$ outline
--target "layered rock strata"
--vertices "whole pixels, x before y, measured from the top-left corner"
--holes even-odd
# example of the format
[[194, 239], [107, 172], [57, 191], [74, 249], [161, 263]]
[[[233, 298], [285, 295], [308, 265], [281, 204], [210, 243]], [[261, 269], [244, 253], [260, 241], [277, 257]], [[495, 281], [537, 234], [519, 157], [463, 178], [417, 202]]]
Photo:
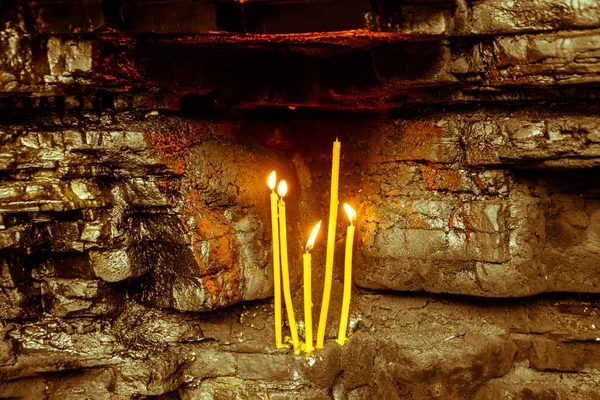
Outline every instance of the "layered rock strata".
[[[589, 399], [600, 398], [598, 386], [600, 203], [598, 199], [600, 151], [599, 85], [600, 7], [595, 1], [531, 0], [432, 1], [242, 2], [176, 0], [161, 2], [99, 0], [36, 2], [23, 0], [0, 6], [0, 397], [28, 399], [229, 398], [368, 399]], [[335, 344], [343, 279], [344, 215], [338, 217], [333, 294], [325, 349], [308, 358], [274, 347], [269, 199], [266, 178], [273, 169], [289, 183], [288, 228], [294, 308], [302, 310], [300, 257], [310, 226], [328, 216], [331, 143], [338, 136], [342, 143], [340, 201], [352, 203], [358, 211], [350, 337], [345, 347]], [[322, 237], [313, 251], [315, 316], [320, 310], [325, 245]]]

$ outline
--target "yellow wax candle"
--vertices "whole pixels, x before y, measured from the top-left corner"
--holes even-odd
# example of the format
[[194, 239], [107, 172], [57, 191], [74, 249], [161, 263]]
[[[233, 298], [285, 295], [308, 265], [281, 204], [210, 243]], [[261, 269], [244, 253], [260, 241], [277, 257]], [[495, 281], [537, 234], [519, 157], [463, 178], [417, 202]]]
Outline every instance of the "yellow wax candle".
[[288, 263], [286, 226], [286, 215], [284, 197], [287, 192], [287, 184], [283, 179], [278, 186], [278, 193], [280, 197], [279, 204], [279, 222], [280, 244], [281, 267], [282, 273], [284, 298], [285, 300], [289, 326], [290, 328], [293, 346], [296, 354], [300, 354], [300, 347], [294, 314], [290, 287]]
[[344, 208], [350, 221], [350, 224], [347, 229], [345, 256], [344, 286], [343, 293], [343, 299], [340, 322], [337, 341], [340, 345], [344, 345], [346, 340], [346, 334], [348, 323], [349, 312], [351, 292], [352, 276], [352, 260], [353, 244], [355, 228], [353, 221], [356, 217], [356, 213], [352, 207], [347, 204], [344, 204]]
[[314, 245], [315, 240], [321, 225], [321, 221], [319, 221], [313, 229], [305, 248], [305, 252], [303, 255], [304, 301], [305, 332], [305, 354], [309, 357], [314, 349], [313, 344], [312, 309], [311, 275], [311, 256], [310, 251]]
[[336, 139], [333, 145], [332, 173], [331, 180], [330, 206], [330, 210], [327, 241], [327, 250], [326, 259], [325, 278], [322, 303], [318, 329], [316, 345], [317, 348], [323, 348], [329, 304], [331, 292], [333, 269], [336, 224], [338, 204], [338, 193], [339, 171], [341, 143]]
[[275, 192], [276, 182], [276, 172], [274, 171], [268, 176], [268, 185], [271, 190], [270, 198], [271, 206], [272, 232], [272, 242], [274, 290], [274, 318], [276, 347], [279, 348], [285, 347], [282, 340], [281, 306], [281, 270], [280, 263], [279, 242], [278, 215], [277, 204], [279, 197]]

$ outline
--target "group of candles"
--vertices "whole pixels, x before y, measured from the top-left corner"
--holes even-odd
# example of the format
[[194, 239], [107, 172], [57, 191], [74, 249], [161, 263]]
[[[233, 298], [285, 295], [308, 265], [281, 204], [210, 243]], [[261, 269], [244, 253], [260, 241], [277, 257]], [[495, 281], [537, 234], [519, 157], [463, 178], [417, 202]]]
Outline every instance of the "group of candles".
[[[276, 172], [272, 171], [267, 181], [270, 190], [273, 247], [275, 340], [278, 348], [285, 347], [282, 336], [282, 330], [281, 283], [283, 282], [283, 291], [293, 347], [296, 354], [300, 354], [302, 347], [299, 340], [293, 308], [290, 286], [287, 246], [285, 196], [288, 188], [287, 183], [283, 180], [276, 186]], [[332, 282], [336, 224], [337, 220], [339, 176], [340, 155], [341, 143], [336, 139], [333, 146], [333, 154], [329, 219], [324, 290], [316, 342], [316, 348], [323, 348]], [[350, 205], [344, 203], [344, 208], [350, 221], [347, 231], [345, 255], [344, 288], [340, 323], [337, 341], [341, 346], [345, 344], [348, 321], [352, 278], [352, 251], [353, 247], [355, 211]], [[320, 220], [312, 230], [304, 250], [303, 259], [304, 307], [305, 341], [303, 349], [308, 357], [314, 349], [313, 344], [312, 309], [311, 276], [311, 252], [321, 225]]]

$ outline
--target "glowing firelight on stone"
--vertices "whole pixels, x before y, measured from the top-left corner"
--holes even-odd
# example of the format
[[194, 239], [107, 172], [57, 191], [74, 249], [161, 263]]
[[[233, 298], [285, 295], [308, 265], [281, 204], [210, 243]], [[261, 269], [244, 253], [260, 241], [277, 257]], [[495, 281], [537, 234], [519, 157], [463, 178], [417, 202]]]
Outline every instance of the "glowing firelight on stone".
[[314, 349], [313, 344], [312, 310], [312, 299], [311, 278], [312, 280], [311, 271], [311, 257], [310, 250], [312, 249], [321, 225], [321, 221], [319, 221], [312, 230], [305, 248], [305, 252], [303, 255], [303, 268], [304, 290], [304, 308], [305, 330], [305, 353], [309, 357]]
[[294, 314], [290, 286], [288, 262], [286, 224], [286, 215], [284, 197], [287, 193], [288, 188], [286, 183], [283, 179], [278, 186], [278, 193], [280, 197], [278, 211], [279, 209], [279, 223], [280, 245], [281, 266], [282, 272], [284, 297], [293, 346], [296, 354], [300, 354], [300, 346]]
[[345, 256], [344, 286], [343, 293], [343, 298], [340, 322], [337, 341], [340, 345], [344, 345], [346, 340], [346, 334], [348, 323], [351, 292], [352, 274], [352, 259], [353, 243], [355, 227], [352, 222], [356, 219], [356, 211], [349, 205], [344, 203], [343, 207], [346, 212], [350, 222], [350, 224], [347, 229]]
[[274, 315], [275, 333], [276, 347], [279, 348], [285, 347], [282, 340], [281, 305], [281, 268], [280, 264], [278, 216], [277, 203], [280, 197], [275, 193], [276, 181], [276, 173], [274, 170], [269, 176], [267, 182], [268, 186], [271, 190], [270, 198], [271, 208], [272, 230], [272, 243], [273, 267], [274, 289]]

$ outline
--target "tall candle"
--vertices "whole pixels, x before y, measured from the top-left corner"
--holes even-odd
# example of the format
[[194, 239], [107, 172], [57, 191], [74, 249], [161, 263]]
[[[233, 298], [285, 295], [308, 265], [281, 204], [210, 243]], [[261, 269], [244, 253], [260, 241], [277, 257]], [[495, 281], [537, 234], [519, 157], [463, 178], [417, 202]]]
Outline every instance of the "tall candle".
[[319, 221], [313, 229], [311, 233], [305, 248], [305, 252], [303, 255], [303, 268], [304, 288], [304, 308], [305, 330], [305, 352], [308, 357], [314, 349], [313, 344], [312, 310], [311, 274], [311, 257], [310, 250], [313, 248], [315, 240], [321, 225], [321, 221]]
[[325, 278], [322, 303], [318, 329], [316, 345], [317, 348], [323, 348], [329, 304], [331, 292], [333, 269], [336, 224], [338, 204], [338, 190], [339, 174], [340, 154], [341, 144], [337, 138], [333, 145], [332, 173], [331, 180], [330, 206], [330, 210], [327, 241], [327, 250], [326, 259]]
[[346, 340], [346, 335], [348, 322], [351, 292], [352, 276], [352, 260], [353, 244], [355, 228], [353, 221], [356, 217], [356, 213], [352, 207], [347, 204], [344, 204], [344, 208], [350, 221], [350, 224], [347, 229], [345, 256], [344, 286], [343, 293], [343, 298], [340, 322], [337, 341], [340, 345], [344, 345]]
[[286, 215], [284, 197], [287, 192], [287, 184], [283, 179], [278, 186], [278, 193], [280, 197], [279, 204], [279, 224], [281, 259], [281, 264], [283, 283], [283, 289], [289, 326], [290, 328], [293, 346], [296, 354], [300, 354], [300, 347], [294, 314], [290, 286], [287, 247], [286, 222]]
[[285, 347], [282, 340], [281, 305], [281, 272], [280, 261], [279, 242], [278, 215], [277, 204], [279, 197], [275, 192], [276, 182], [276, 172], [274, 171], [268, 176], [268, 186], [271, 190], [270, 198], [271, 208], [272, 230], [272, 243], [274, 292], [274, 315], [275, 335], [276, 347], [279, 348]]

